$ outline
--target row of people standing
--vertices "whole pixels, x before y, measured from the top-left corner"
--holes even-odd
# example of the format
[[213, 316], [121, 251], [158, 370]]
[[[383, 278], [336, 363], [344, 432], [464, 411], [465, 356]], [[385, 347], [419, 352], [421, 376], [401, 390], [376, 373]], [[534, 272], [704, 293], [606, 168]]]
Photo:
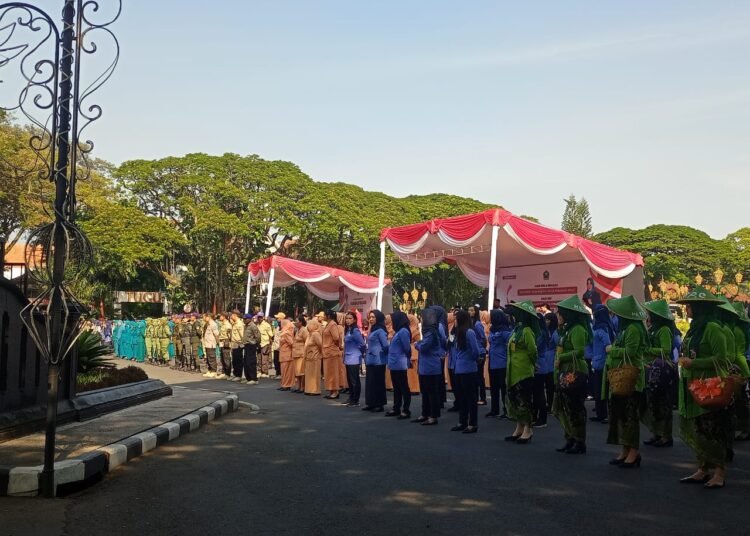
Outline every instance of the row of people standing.
[[[499, 415], [501, 401], [517, 427], [505, 440], [519, 444], [529, 444], [544, 409], [549, 409], [560, 421], [566, 443], [557, 451], [569, 454], [585, 454], [587, 417], [585, 401], [593, 383], [597, 394], [595, 418], [608, 425], [607, 443], [620, 446], [619, 454], [609, 462], [621, 468], [641, 467], [640, 424], [645, 424], [653, 436], [644, 443], [658, 447], [672, 446], [672, 385], [679, 392], [680, 436], [696, 453], [700, 469], [682, 482], [700, 482], [710, 489], [723, 488], [726, 465], [731, 458], [733, 440], [747, 438], [748, 410], [745, 382], [750, 375], [747, 364], [749, 319], [742, 308], [699, 288], [684, 299], [693, 322], [682, 346], [667, 303], [661, 300], [640, 305], [631, 295], [594, 306], [593, 317], [579, 297], [573, 295], [559, 303], [557, 314], [539, 315], [531, 302], [514, 303], [489, 313], [489, 330], [476, 314], [461, 310], [446, 314], [440, 306], [423, 310], [421, 339], [413, 343], [409, 317], [398, 311], [387, 317], [377, 310], [368, 314], [369, 330], [366, 339], [357, 328], [355, 315], [347, 313], [343, 330], [328, 328], [329, 359], [340, 359], [352, 372], [351, 383], [358, 383], [361, 359], [367, 365], [364, 411], [383, 411], [386, 404], [386, 375], [389, 370], [393, 386], [393, 406], [385, 415], [404, 420], [411, 417], [411, 393], [406, 376], [412, 365], [411, 355], [415, 349], [423, 411], [413, 422], [436, 425], [445, 399], [442, 393], [445, 383], [443, 360], [447, 359], [449, 377], [455, 395], [459, 421], [451, 430], [474, 434], [478, 429], [477, 407], [481, 402], [482, 361], [489, 355], [490, 387], [493, 404], [488, 415]], [[722, 408], [705, 408], [689, 395], [693, 381], [710, 372], [720, 379], [733, 374], [740, 388]], [[348, 405], [358, 405], [359, 387], [351, 393]], [[336, 385], [329, 387], [329, 398], [337, 398]]]

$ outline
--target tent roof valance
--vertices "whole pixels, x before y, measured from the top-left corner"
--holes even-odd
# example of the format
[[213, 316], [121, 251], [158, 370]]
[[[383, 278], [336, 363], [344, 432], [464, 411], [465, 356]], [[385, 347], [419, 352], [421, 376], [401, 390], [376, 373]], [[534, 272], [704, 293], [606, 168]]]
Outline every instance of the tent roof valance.
[[[303, 283], [315, 295], [326, 300], [335, 300], [339, 298], [339, 290], [342, 285], [356, 292], [367, 294], [376, 294], [379, 288], [378, 277], [371, 276], [274, 255], [248, 264], [248, 270], [251, 280], [255, 280], [268, 277], [272, 269], [274, 269], [273, 287], [286, 287], [298, 283]], [[390, 284], [390, 280], [385, 280], [384, 285]]]
[[382, 229], [380, 238], [407, 264], [423, 267], [433, 265], [444, 261], [456, 263], [470, 280], [480, 286], [488, 287], [493, 227], [497, 227], [497, 254], [495, 268], [526, 266], [537, 264], [585, 261], [593, 271], [607, 278], [623, 278], [632, 272], [636, 266], [644, 266], [641, 255], [617, 249], [559, 230], [548, 227], [516, 216], [504, 209], [496, 208], [479, 213], [428, 221], [400, 227]]

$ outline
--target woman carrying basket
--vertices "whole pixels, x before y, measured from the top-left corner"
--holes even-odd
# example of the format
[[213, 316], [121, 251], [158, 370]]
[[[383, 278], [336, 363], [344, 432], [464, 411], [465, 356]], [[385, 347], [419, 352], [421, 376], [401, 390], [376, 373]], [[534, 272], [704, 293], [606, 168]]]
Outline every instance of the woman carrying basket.
[[655, 447], [673, 447], [672, 428], [672, 401], [670, 395], [670, 387], [673, 383], [675, 366], [672, 361], [672, 349], [675, 336], [678, 332], [666, 300], [661, 299], [645, 303], [644, 307], [648, 312], [650, 328], [649, 333], [649, 346], [646, 350], [647, 374], [646, 402], [642, 416], [643, 421], [653, 436], [642, 443]]
[[564, 432], [566, 443], [556, 451], [571, 454], [586, 454], [586, 427], [587, 413], [584, 405], [588, 380], [588, 367], [584, 357], [584, 347], [593, 339], [589, 314], [581, 300], [576, 294], [558, 303], [558, 312], [559, 322], [562, 327], [562, 336], [555, 361], [554, 379], [556, 386], [552, 411], [559, 421]]
[[611, 460], [609, 464], [625, 468], [640, 468], [641, 456], [639, 452], [640, 436], [640, 409], [645, 382], [643, 358], [648, 342], [648, 337], [644, 324], [647, 314], [632, 295], [609, 300], [606, 305], [618, 318], [620, 330], [614, 344], [607, 348], [608, 355], [605, 366], [606, 385], [609, 403], [609, 427], [607, 443], [622, 446], [621, 451], [617, 457]]
[[[681, 484], [703, 484], [706, 489], [724, 488], [725, 482], [725, 472], [729, 442], [728, 432], [731, 428], [729, 411], [720, 403], [709, 408], [710, 397], [706, 397], [701, 385], [706, 381], [720, 379], [717, 388], [723, 384], [722, 380], [728, 376], [726, 356], [726, 340], [717, 317], [717, 307], [723, 301], [699, 285], [678, 302], [687, 304], [687, 314], [692, 320], [681, 349], [679, 397], [680, 437], [695, 453], [699, 469], [690, 476], [680, 479]], [[713, 468], [714, 475], [709, 474]]]

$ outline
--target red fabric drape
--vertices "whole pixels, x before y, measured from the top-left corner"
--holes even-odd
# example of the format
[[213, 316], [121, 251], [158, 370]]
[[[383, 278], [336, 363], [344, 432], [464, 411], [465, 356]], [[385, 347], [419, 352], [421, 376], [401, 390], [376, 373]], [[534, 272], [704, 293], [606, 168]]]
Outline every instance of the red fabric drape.
[[617, 249], [585, 239], [579, 239], [578, 248], [592, 263], [605, 270], [612, 271], [620, 270], [631, 264], [642, 266], [643, 262], [641, 255]]
[[503, 209], [496, 208], [479, 213], [440, 219], [393, 228], [382, 229], [381, 240], [387, 240], [399, 246], [407, 246], [417, 243], [427, 233], [436, 235], [441, 232], [455, 240], [467, 240], [479, 233], [485, 225], [501, 226], [509, 225], [515, 235], [530, 248], [543, 251], [554, 250], [564, 245], [579, 250], [591, 263], [601, 270], [609, 272], [627, 271], [634, 265], [643, 267], [643, 260], [640, 255], [616, 249], [555, 229], [518, 217]]
[[[339, 284], [344, 285], [348, 284], [362, 289], [377, 291], [379, 282], [377, 277], [347, 271], [339, 269], [278, 256], [273, 256], [248, 264], [248, 270], [255, 279], [262, 274], [267, 275], [271, 268], [276, 268], [277, 272], [281, 271], [294, 280], [305, 282], [318, 279], [322, 281], [333, 278], [337, 279]], [[390, 280], [386, 279], [384, 283], [389, 284]], [[342, 277], [347, 283], [342, 282]]]
[[510, 219], [509, 223], [516, 235], [525, 243], [534, 249], [549, 250], [559, 246], [565, 242], [566, 238], [566, 233], [560, 230], [552, 229], [519, 217], [514, 216]]

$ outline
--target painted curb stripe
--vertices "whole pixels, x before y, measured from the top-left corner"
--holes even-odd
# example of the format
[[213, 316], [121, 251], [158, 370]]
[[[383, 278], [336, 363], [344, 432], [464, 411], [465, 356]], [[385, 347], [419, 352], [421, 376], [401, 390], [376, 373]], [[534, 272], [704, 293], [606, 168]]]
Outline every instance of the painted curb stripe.
[[6, 496], [8, 487], [10, 467], [0, 467], [0, 496]]
[[[56, 479], [61, 478], [60, 484], [86, 480], [97, 475], [102, 475], [156, 447], [163, 445], [205, 425], [209, 422], [231, 412], [237, 411], [240, 398], [236, 395], [229, 395], [182, 417], [155, 427], [150, 430], [131, 436], [113, 444], [107, 445], [76, 458], [56, 463]], [[7, 496], [10, 491], [26, 495], [37, 495], [39, 490], [8, 490], [14, 474], [16, 480], [23, 478], [28, 481], [28, 476], [41, 471], [41, 467], [15, 467], [0, 466], [0, 496]]]
[[95, 450], [81, 457], [84, 464], [84, 480], [88, 479], [99, 474], [105, 474], [108, 469], [108, 461], [106, 453], [100, 450]]
[[190, 421], [183, 417], [184, 418], [179, 418], [171, 422], [174, 422], [178, 424], [180, 428], [180, 436], [185, 435], [189, 433], [190, 431]]
[[129, 461], [136, 457], [140, 456], [142, 453], [142, 443], [139, 437], [129, 437], [119, 443], [126, 446], [127, 450], [127, 455], [126, 460]]
[[156, 436], [156, 447], [160, 446], [170, 441], [170, 430], [163, 426], [157, 426], [150, 431]]
[[195, 413], [199, 416], [199, 425], [202, 426], [206, 425], [208, 422], [208, 414], [209, 413], [204, 410], [199, 410], [199, 411]]

